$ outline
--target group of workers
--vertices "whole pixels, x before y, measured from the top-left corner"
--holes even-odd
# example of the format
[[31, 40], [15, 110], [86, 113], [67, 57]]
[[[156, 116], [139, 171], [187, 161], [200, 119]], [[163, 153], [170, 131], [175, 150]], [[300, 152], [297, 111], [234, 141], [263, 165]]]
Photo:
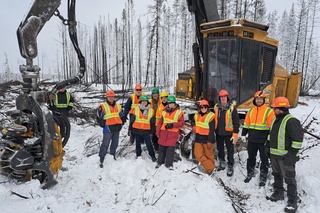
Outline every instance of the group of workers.
[[[288, 99], [284, 97], [277, 97], [271, 105], [271, 108], [266, 106], [265, 100], [267, 96], [261, 91], [257, 91], [254, 95], [253, 101], [254, 107], [247, 112], [241, 134], [241, 140], [248, 143], [247, 148], [248, 153], [247, 166], [247, 176], [243, 182], [247, 183], [255, 176], [256, 159], [258, 150], [261, 162], [260, 167], [259, 186], [265, 186], [267, 177], [270, 159], [272, 171], [272, 175], [274, 176], [273, 193], [268, 199], [274, 202], [284, 199], [284, 195], [283, 178], [287, 186], [287, 193], [288, 201], [284, 212], [296, 212], [298, 201], [295, 164], [299, 159], [298, 152], [302, 147], [303, 135], [301, 126], [299, 120], [289, 113], [290, 104]], [[234, 152], [234, 146], [238, 141], [238, 136], [240, 123], [236, 107], [229, 100], [229, 96], [226, 90], [219, 91], [219, 102], [214, 106], [213, 113], [209, 109], [209, 104], [206, 100], [202, 100], [199, 105], [199, 110], [194, 117], [193, 129], [196, 135], [194, 149], [194, 155], [199, 163], [200, 161], [199, 170], [211, 175], [216, 171], [223, 170], [226, 166], [224, 158], [224, 144], [226, 144], [228, 160], [227, 176], [233, 176]], [[217, 143], [219, 165], [215, 169], [214, 154], [214, 143]]]
[[[141, 144], [145, 142], [149, 155], [154, 163], [157, 161], [157, 169], [163, 164], [172, 171], [173, 167], [173, 162], [176, 142], [177, 142], [179, 135], [179, 130], [184, 124], [184, 115], [176, 101], [175, 96], [169, 96], [167, 92], [163, 91], [161, 94], [157, 87], [152, 90], [150, 100], [142, 91], [142, 86], [138, 83], [134, 89], [134, 93], [128, 98], [122, 110], [120, 105], [117, 104], [114, 99], [115, 95], [114, 91], [108, 90], [106, 94], [107, 100], [105, 103], [100, 104], [98, 111], [98, 115], [105, 120], [103, 128], [103, 140], [101, 145], [99, 154], [100, 160], [100, 167], [103, 168], [103, 162], [110, 144], [110, 154], [114, 156], [115, 160], [115, 152], [118, 145], [119, 138], [119, 134], [121, 127], [127, 120], [129, 114], [129, 128], [130, 144], [135, 143], [136, 158], [140, 158], [142, 153]], [[156, 152], [158, 152], [158, 160], [156, 157]], [[119, 128], [114, 128], [115, 125]]]
[[[240, 121], [236, 106], [230, 100], [228, 91], [222, 89], [218, 94], [219, 100], [211, 112], [208, 100], [200, 100], [198, 111], [191, 122], [192, 128], [195, 135], [194, 152], [195, 158], [199, 163], [198, 167], [200, 171], [212, 175], [217, 171], [227, 169], [227, 176], [232, 176], [234, 171], [234, 144], [238, 143], [239, 138], [244, 142], [248, 142], [247, 149], [248, 153], [247, 166], [247, 175], [244, 182], [248, 183], [255, 175], [256, 159], [258, 150], [261, 162], [260, 167], [259, 186], [265, 186], [270, 160], [274, 179], [273, 192], [269, 199], [273, 201], [284, 200], [283, 178], [287, 186], [288, 201], [285, 212], [295, 212], [297, 208], [298, 197], [295, 176], [295, 163], [299, 160], [298, 153], [302, 146], [303, 135], [300, 122], [289, 113], [289, 100], [284, 97], [276, 97], [270, 109], [265, 103], [266, 95], [261, 91], [257, 91], [254, 95], [253, 101], [254, 107], [247, 112], [240, 137], [239, 137]], [[179, 135], [179, 130], [184, 124], [184, 114], [177, 103], [175, 97], [164, 92], [160, 94], [159, 89], [153, 88], [150, 99], [143, 94], [141, 85], [137, 84], [124, 106], [123, 111], [119, 104], [114, 101], [115, 93], [111, 90], [106, 92], [107, 101], [99, 106], [98, 113], [105, 121], [103, 128], [103, 139], [99, 153], [101, 169], [111, 141], [110, 152], [116, 160], [115, 155], [119, 139], [119, 133], [128, 116], [130, 122], [129, 127], [130, 143], [135, 143], [136, 157], [140, 158], [142, 152], [141, 143], [145, 143], [150, 157], [153, 162], [157, 162], [156, 169], [163, 164], [172, 171], [175, 148]], [[218, 165], [215, 164], [214, 147], [215, 142], [218, 153]], [[225, 145], [227, 150], [227, 163], [225, 159]]]

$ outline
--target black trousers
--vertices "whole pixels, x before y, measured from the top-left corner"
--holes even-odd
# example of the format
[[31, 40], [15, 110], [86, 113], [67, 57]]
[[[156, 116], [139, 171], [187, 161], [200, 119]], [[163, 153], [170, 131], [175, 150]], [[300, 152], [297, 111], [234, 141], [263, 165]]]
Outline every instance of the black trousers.
[[259, 154], [261, 162], [260, 169], [260, 173], [266, 174], [268, 173], [268, 169], [269, 163], [268, 158], [265, 153], [265, 150], [264, 143], [260, 143], [250, 142], [249, 140], [247, 149], [248, 153], [247, 166], [247, 170], [248, 174], [254, 171], [256, 163], [257, 152], [259, 151]]
[[159, 147], [158, 142], [158, 138], [156, 134], [154, 133], [152, 133], [152, 138], [151, 138], [153, 146], [155, 151], [158, 151]]
[[158, 150], [159, 154], [158, 159], [158, 164], [160, 164], [160, 165], [165, 163], [165, 166], [168, 167], [173, 166], [173, 164], [175, 148], [174, 146], [165, 146], [159, 145], [159, 149]]
[[275, 158], [271, 155], [271, 158], [272, 174], [274, 177], [274, 182], [273, 186], [276, 190], [278, 189], [283, 190], [283, 180], [284, 178], [286, 185], [287, 183], [287, 195], [289, 200], [296, 201], [297, 197], [297, 185], [295, 177], [296, 175], [295, 168], [295, 164], [291, 165], [293, 166], [288, 166], [284, 165], [283, 161], [284, 160]]
[[227, 150], [227, 154], [228, 164], [229, 166], [233, 166], [234, 162], [234, 146], [232, 141], [230, 141], [231, 137], [231, 135], [216, 135], [217, 148], [218, 152], [218, 157], [220, 161], [225, 161], [225, 157], [224, 146], [225, 143]]

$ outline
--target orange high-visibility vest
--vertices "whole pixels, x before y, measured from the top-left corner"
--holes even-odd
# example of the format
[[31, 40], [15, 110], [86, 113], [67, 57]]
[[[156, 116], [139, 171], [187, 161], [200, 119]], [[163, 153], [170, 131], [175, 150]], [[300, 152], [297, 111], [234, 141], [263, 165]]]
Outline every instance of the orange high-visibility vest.
[[138, 96], [134, 93], [135, 94], [131, 94], [130, 96], [132, 101], [131, 108], [129, 112], [129, 114], [133, 114], [135, 109], [135, 108], [139, 106], [140, 98], [142, 95], [140, 97], [136, 97]]
[[147, 116], [143, 115], [143, 114], [138, 106], [134, 110], [135, 120], [133, 124], [132, 123], [132, 128], [138, 129], [149, 130], [151, 129], [150, 121], [154, 113], [154, 110], [152, 108], [148, 109], [148, 113]]
[[202, 135], [209, 135], [210, 130], [209, 125], [209, 124], [214, 118], [215, 114], [211, 112], [209, 112], [202, 116], [198, 113], [195, 114], [194, 117], [195, 122], [196, 126], [196, 133]]
[[[170, 114], [164, 110], [162, 113], [163, 121], [163, 123], [161, 127], [161, 130], [166, 130], [165, 128], [166, 124], [171, 123], [178, 122], [179, 118], [184, 115], [183, 114], [183, 113], [180, 109], [176, 109], [178, 110], [175, 110], [175, 112]], [[167, 131], [178, 132], [179, 130], [179, 128], [172, 127], [174, 128], [170, 129], [167, 129]]]
[[[160, 99], [159, 97], [157, 105], [159, 107], [162, 103]], [[154, 99], [150, 98], [149, 101], [152, 107], [153, 100]]]
[[108, 125], [122, 124], [122, 120], [120, 118], [119, 113], [121, 112], [121, 108], [120, 104], [116, 103], [115, 107], [110, 106], [108, 103], [102, 103], [100, 105], [104, 113], [104, 118], [106, 125], [110, 126]]
[[[234, 109], [234, 105], [232, 103], [230, 107], [226, 112], [225, 119], [225, 130], [228, 131], [232, 132], [233, 130], [233, 124], [232, 117], [232, 113]], [[217, 129], [218, 125], [219, 109], [216, 104], [214, 107], [215, 115], [215, 129]]]
[[269, 130], [273, 119], [274, 119], [275, 116], [273, 111], [269, 106], [268, 108], [265, 104], [257, 108], [256, 106], [250, 109], [247, 114], [244, 121], [244, 125], [243, 128], [258, 130]]
[[157, 126], [161, 118], [162, 114], [163, 110], [164, 112], [165, 107], [161, 102], [160, 106], [159, 104], [156, 112], [156, 126]]

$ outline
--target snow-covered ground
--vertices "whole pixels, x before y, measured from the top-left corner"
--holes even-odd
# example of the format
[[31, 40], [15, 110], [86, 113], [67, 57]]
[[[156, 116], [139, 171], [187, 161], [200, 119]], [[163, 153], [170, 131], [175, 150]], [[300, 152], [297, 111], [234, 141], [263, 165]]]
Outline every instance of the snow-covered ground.
[[[13, 181], [8, 181], [6, 176], [0, 175], [0, 212], [11, 213], [18, 213], [51, 212], [55, 213], [74, 212], [128, 212], [132, 213], [167, 212], [176, 213], [187, 212], [236, 212], [228, 195], [216, 178], [221, 178], [227, 187], [236, 192], [242, 197], [248, 196], [250, 197], [242, 201], [244, 212], [282, 212], [286, 204], [286, 200], [274, 203], [266, 200], [266, 196], [271, 194], [273, 179], [270, 171], [266, 186], [261, 189], [258, 185], [258, 174], [248, 183], [243, 182], [246, 172], [245, 168], [247, 155], [246, 150], [235, 154], [235, 174], [231, 177], [226, 177], [226, 171], [220, 171], [216, 173], [214, 178], [202, 174], [198, 175], [198, 169], [190, 170], [196, 165], [185, 159], [174, 164], [174, 170], [170, 171], [163, 166], [155, 170], [155, 165], [144, 150], [141, 159], [136, 159], [133, 145], [128, 147], [127, 125], [121, 132], [118, 157], [116, 161], [108, 154], [103, 168], [99, 168], [99, 158], [97, 154], [102, 136], [102, 131], [100, 127], [88, 124], [78, 125], [76, 120], [71, 120], [71, 136], [65, 148], [66, 153], [64, 157], [63, 168], [56, 178], [59, 183], [51, 189], [46, 190], [40, 189], [40, 183], [35, 180], [22, 184], [18, 184]], [[297, 212], [319, 212], [320, 206], [320, 172], [318, 168], [318, 160], [320, 160], [320, 146], [315, 146], [301, 153], [302, 158], [296, 165], [297, 174], [298, 192], [302, 201]], [[320, 119], [320, 99], [303, 97], [299, 100], [309, 105], [301, 105], [289, 111], [302, 122], [303, 122], [315, 106], [315, 109], [304, 125], [314, 117]], [[319, 141], [305, 134], [303, 149], [313, 145], [318, 145]], [[320, 135], [319, 121], [313, 123], [309, 129], [316, 135]], [[12, 192], [28, 197], [29, 199], [20, 198]]]

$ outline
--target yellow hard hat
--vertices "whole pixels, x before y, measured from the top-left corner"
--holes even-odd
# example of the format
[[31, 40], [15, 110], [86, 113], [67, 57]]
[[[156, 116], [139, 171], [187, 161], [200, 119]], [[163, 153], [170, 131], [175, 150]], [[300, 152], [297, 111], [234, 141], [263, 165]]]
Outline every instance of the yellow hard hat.
[[161, 91], [160, 98], [164, 97], [168, 97], [168, 93], [164, 91], [162, 93]]

